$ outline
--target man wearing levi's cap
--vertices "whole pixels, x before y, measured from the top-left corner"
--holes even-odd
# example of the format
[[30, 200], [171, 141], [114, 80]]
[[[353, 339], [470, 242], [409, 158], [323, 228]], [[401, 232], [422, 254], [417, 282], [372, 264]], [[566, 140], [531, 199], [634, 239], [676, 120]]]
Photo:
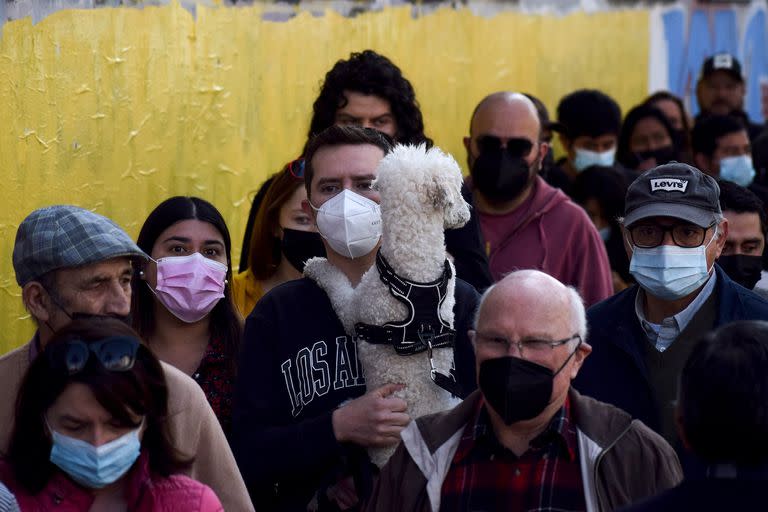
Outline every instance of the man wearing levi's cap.
[[755, 319], [768, 320], [768, 301], [735, 283], [714, 263], [722, 251], [728, 235], [728, 221], [723, 217], [719, 203], [719, 186], [713, 178], [686, 164], [672, 162], [646, 171], [631, 184], [626, 195], [625, 217], [621, 221], [625, 247], [630, 260], [630, 272], [638, 284], [590, 308], [587, 314], [594, 356], [587, 361], [574, 384], [582, 393], [620, 407], [658, 432], [679, 449], [674, 413], [680, 372], [696, 341], [715, 328], [733, 321]]

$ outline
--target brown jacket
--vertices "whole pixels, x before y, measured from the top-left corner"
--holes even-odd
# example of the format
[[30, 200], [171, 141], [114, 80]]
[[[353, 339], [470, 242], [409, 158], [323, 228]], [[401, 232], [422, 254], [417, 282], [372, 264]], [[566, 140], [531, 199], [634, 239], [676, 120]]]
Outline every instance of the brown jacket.
[[[219, 498], [226, 511], [236, 512], [253, 510], [248, 493], [224, 434], [202, 390], [194, 380], [172, 366], [162, 363], [168, 388], [168, 423], [170, 435], [178, 450], [185, 455], [194, 457], [194, 462], [189, 472], [190, 477], [211, 487]], [[23, 378], [30, 364], [30, 343], [0, 357], [0, 452], [6, 452], [14, 423], [16, 397]]]
[[[678, 459], [673, 449], [658, 435], [623, 411], [612, 406], [581, 395], [572, 388], [570, 395], [573, 417], [577, 427], [580, 463], [586, 503], [588, 511], [605, 512], [624, 506], [674, 486], [682, 480], [682, 473]], [[367, 511], [390, 511], [394, 510], [435, 512], [439, 510], [442, 484], [450, 466], [465, 426], [471, 419], [482, 394], [477, 390], [452, 410], [420, 418], [410, 424], [401, 435], [403, 440], [382, 471], [367, 507]]]

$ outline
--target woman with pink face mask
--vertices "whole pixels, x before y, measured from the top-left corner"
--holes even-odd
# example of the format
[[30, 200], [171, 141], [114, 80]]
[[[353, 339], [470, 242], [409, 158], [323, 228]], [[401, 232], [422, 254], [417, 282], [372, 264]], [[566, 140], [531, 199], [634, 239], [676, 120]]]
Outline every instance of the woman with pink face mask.
[[200, 198], [176, 196], [164, 201], [147, 218], [139, 234], [137, 245], [152, 258], [134, 276], [132, 302], [133, 325], [157, 357], [186, 373], [196, 380], [205, 393], [226, 434], [231, 423], [232, 391], [242, 333], [242, 322], [231, 299], [230, 233], [220, 213], [212, 204]]

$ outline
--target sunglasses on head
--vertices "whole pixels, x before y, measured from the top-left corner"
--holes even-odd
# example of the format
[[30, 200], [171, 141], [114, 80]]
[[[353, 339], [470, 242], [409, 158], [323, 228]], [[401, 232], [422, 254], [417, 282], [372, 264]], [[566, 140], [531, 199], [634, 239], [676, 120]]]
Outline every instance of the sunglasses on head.
[[[534, 145], [530, 140], [522, 138], [511, 138], [506, 140], [506, 150], [509, 155], [513, 157], [525, 157], [529, 155]], [[502, 139], [498, 137], [490, 135], [484, 135], [477, 138], [476, 142], [480, 153], [502, 151]]]
[[305, 164], [305, 160], [303, 157], [295, 160], [291, 162], [286, 166], [290, 174], [295, 178], [299, 179], [303, 179], [304, 177]]
[[111, 336], [100, 340], [88, 342], [80, 340], [71, 340], [50, 344], [45, 350], [52, 367], [65, 372], [68, 376], [82, 372], [93, 355], [105, 370], [118, 372], [127, 371], [133, 368], [140, 343], [137, 338], [128, 336]]

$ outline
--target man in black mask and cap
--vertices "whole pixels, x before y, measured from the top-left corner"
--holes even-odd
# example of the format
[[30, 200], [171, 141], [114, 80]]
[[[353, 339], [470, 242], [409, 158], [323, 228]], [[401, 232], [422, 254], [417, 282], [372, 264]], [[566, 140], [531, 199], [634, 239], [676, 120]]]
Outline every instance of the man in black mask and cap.
[[613, 510], [673, 486], [683, 476], [674, 450], [658, 435], [620, 409], [581, 395], [570, 386], [591, 349], [586, 342], [586, 322], [583, 304], [577, 292], [540, 271], [525, 270], [513, 272], [483, 294], [471, 336], [474, 344], [480, 389], [451, 411], [419, 418], [401, 433], [402, 442], [382, 472], [373, 494], [369, 510], [450, 511], [479, 510]]
[[492, 276], [496, 281], [514, 269], [536, 269], [547, 273], [564, 283], [577, 287], [588, 306], [609, 297], [613, 291], [610, 267], [604, 245], [596, 229], [583, 209], [571, 202], [563, 192], [548, 185], [539, 175], [542, 162], [549, 150], [549, 145], [541, 140], [541, 125], [535, 105], [521, 93], [499, 92], [488, 96], [479, 103], [472, 116], [469, 136], [464, 138], [470, 172], [474, 203], [485, 242]]
[[728, 221], [728, 235], [721, 254], [717, 262], [730, 278], [747, 288], [753, 290], [756, 284], [760, 280], [763, 267], [763, 254], [765, 246], [766, 224], [766, 215], [762, 201], [751, 191], [734, 183], [720, 180], [720, 203], [723, 215]]

